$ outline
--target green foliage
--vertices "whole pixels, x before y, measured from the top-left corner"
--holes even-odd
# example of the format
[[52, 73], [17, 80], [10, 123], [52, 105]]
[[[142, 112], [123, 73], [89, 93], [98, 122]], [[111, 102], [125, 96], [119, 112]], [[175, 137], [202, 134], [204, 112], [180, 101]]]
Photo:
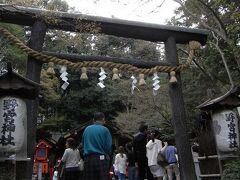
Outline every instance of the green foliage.
[[149, 42], [145, 41], [141, 41], [135, 40], [134, 43], [133, 47], [134, 47], [133, 51], [132, 52], [132, 56], [139, 59], [142, 59], [150, 61], [157, 60], [160, 56], [160, 52], [156, 50], [156, 43]]
[[240, 58], [239, 54], [240, 52], [237, 44], [239, 43], [239, 27], [240, 23], [239, 18], [240, 14], [239, 7], [239, 3], [234, 1], [222, 0], [201, 0], [197, 1], [191, 0], [187, 0], [178, 10], [177, 12], [179, 16], [175, 16], [174, 23], [189, 26], [197, 26], [201, 28], [207, 29], [214, 33], [216, 37], [215, 39], [212, 35], [213, 34], [209, 34], [208, 43], [205, 49], [204, 55], [202, 60], [206, 68], [211, 71], [210, 73], [214, 76], [218, 78], [218, 80], [222, 81], [222, 84], [229, 84], [228, 76], [226, 74], [226, 70], [223, 64], [222, 59], [214, 44], [216, 44], [216, 38], [219, 40], [218, 47], [223, 51], [225, 57], [234, 81], [237, 85], [239, 82], [239, 78]]
[[[193, 0], [188, 0], [184, 1], [180, 8], [177, 9], [176, 14], [172, 19], [172, 25], [202, 28], [210, 30], [207, 43], [195, 56], [194, 62], [188, 70], [180, 74], [182, 75], [183, 88], [185, 105], [187, 115], [188, 129], [193, 131], [195, 118], [199, 112], [195, 107], [209, 99], [213, 99], [226, 93], [230, 88], [230, 84], [226, 69], [224, 65], [223, 60], [219, 52], [216, 48], [216, 39], [212, 34], [213, 32], [219, 41], [218, 45], [224, 54], [230, 72], [235, 85], [239, 85], [239, 75], [240, 70], [239, 61], [239, 45], [236, 44], [239, 42], [239, 14], [240, 14], [238, 1], [219, 0], [201, 0], [197, 1]], [[181, 61], [187, 57], [183, 54], [179, 53], [180, 61]], [[186, 49], [182, 46], [178, 46], [179, 49]]]
[[45, 71], [47, 70], [42, 69], [41, 76], [41, 82], [40, 82], [42, 86], [43, 87], [41, 91], [42, 97], [43, 100], [44, 98], [45, 103], [52, 104], [52, 105], [56, 103], [56, 101], [59, 101], [60, 97], [59, 93], [57, 91], [59, 84], [58, 78], [55, 77], [57, 76], [50, 75]]
[[64, 0], [48, 0], [47, 9], [49, 10], [60, 11], [67, 12], [69, 7], [66, 1]]
[[41, 72], [41, 77], [40, 82], [42, 86], [40, 93], [39, 106], [39, 114], [41, 114], [45, 119], [44, 124], [43, 124], [37, 128], [43, 128], [46, 130], [56, 130], [60, 127], [64, 127], [69, 128], [69, 123], [66, 122], [68, 121], [64, 121], [64, 115], [59, 115], [58, 117], [57, 110], [57, 105], [60, 101], [61, 96], [60, 95], [58, 90], [59, 88], [59, 82], [58, 78], [55, 77], [57, 76], [49, 75], [45, 69], [44, 67]]
[[[9, 43], [7, 40], [2, 37], [0, 37], [1, 42], [0, 47], [0, 55], [1, 59], [2, 67], [6, 67], [6, 62], [11, 62], [14, 69], [17, 69], [20, 74], [24, 74], [26, 67], [26, 65], [27, 55], [17, 48]], [[8, 24], [4, 23], [0, 23], [0, 26], [7, 29], [8, 30], [14, 35], [22, 41], [24, 42], [25, 40], [25, 34], [22, 27], [18, 25]]]
[[223, 174], [221, 180], [239, 180], [240, 178], [240, 158], [236, 158], [236, 159], [229, 162], [224, 166], [224, 169]]
[[165, 119], [165, 120], [161, 122], [160, 127], [158, 129], [160, 132], [160, 137], [162, 141], [171, 141], [175, 139], [173, 125], [171, 121], [171, 119]]
[[[108, 119], [116, 119], [121, 114], [127, 113], [129, 104], [135, 103], [132, 109], [136, 109], [135, 104], [139, 104], [133, 99], [140, 98], [145, 93], [143, 92], [134, 98], [131, 94], [131, 86], [130, 75], [124, 71], [123, 77], [120, 81], [114, 82], [111, 79], [112, 73], [106, 69], [109, 77], [105, 81], [106, 88], [102, 89], [97, 86], [99, 70], [88, 72], [89, 79], [81, 82], [79, 78], [80, 74], [68, 70], [69, 75], [68, 76], [70, 84], [65, 92], [61, 92], [61, 88], [56, 91], [62, 94], [61, 98], [54, 104], [48, 103], [49, 105], [43, 103], [44, 106], [40, 106], [47, 112], [48, 107], [56, 109], [50, 114], [54, 117], [56, 113], [60, 116], [64, 116], [64, 118], [73, 122], [75, 122], [68, 125], [73, 127], [76, 123], [79, 124], [87, 121], [92, 118], [93, 111], [101, 111], [105, 113]], [[117, 57], [126, 57], [150, 60], [157, 60], [160, 54], [156, 44], [149, 42], [123, 38], [118, 38], [113, 36], [77, 34], [55, 31], [51, 31], [46, 38], [46, 47], [49, 51], [53, 51], [69, 53], [76, 53], [84, 55], [97, 55]], [[131, 119], [140, 119], [148, 122], [154, 126], [155, 119], [160, 121], [161, 117], [160, 113], [150, 114], [155, 110], [149, 110], [145, 107], [136, 111], [132, 111], [130, 116], [137, 117]], [[133, 121], [133, 126], [128, 126], [131, 128], [124, 127], [125, 132], [136, 132], [136, 128], [138, 125], [138, 120]], [[152, 98], [152, 90], [149, 86], [148, 93], [150, 98]], [[139, 118], [141, 110], [145, 115]], [[154, 106], [154, 101], [150, 102], [152, 108]], [[127, 100], [132, 98], [132, 102]], [[141, 102], [143, 107], [144, 102]], [[150, 101], [147, 98], [146, 101]], [[58, 73], [56, 76], [59, 77]]]
[[[163, 135], [166, 131], [171, 132], [171, 135], [173, 135], [173, 131], [171, 124], [166, 125], [166, 122], [169, 122], [170, 118], [169, 107], [169, 98], [166, 94], [167, 88], [167, 84], [164, 83], [164, 76], [161, 78], [163, 82], [159, 91], [155, 97], [153, 94], [151, 85], [144, 86], [134, 90], [134, 94], [131, 94], [130, 89], [130, 83], [125, 80], [120, 81], [112, 87], [114, 92], [114, 87], [120, 95], [125, 111], [121, 112], [115, 117], [115, 121], [119, 126], [123, 132], [131, 133], [133, 134], [138, 131], [139, 125], [144, 122], [152, 129], [156, 129], [160, 130]], [[147, 80], [147, 84], [151, 84], [151, 81]], [[120, 87], [124, 87], [119, 91]], [[162, 125], [165, 124], [165, 126]]]
[[115, 114], [116, 109], [121, 110], [121, 105], [119, 97], [113, 95], [109, 88], [109, 82], [107, 79], [105, 82], [106, 88], [102, 89], [96, 85], [98, 82], [96, 74], [88, 74], [89, 78], [87, 81], [80, 81], [79, 75], [71, 74], [70, 80], [71, 84], [60, 101], [65, 103], [59, 103], [58, 110], [66, 115], [68, 119], [74, 120], [79, 123], [84, 122], [88, 120], [92, 117], [93, 112], [98, 111], [105, 112], [107, 116]]
[[66, 119], [65, 116], [59, 116], [55, 115], [53, 116], [49, 116], [49, 117], [45, 119], [44, 123], [39, 125], [38, 128], [39, 129], [41, 129], [53, 131], [63, 131], [63, 130], [65, 131], [69, 129], [71, 129], [74, 124], [75, 123], [71, 120]]

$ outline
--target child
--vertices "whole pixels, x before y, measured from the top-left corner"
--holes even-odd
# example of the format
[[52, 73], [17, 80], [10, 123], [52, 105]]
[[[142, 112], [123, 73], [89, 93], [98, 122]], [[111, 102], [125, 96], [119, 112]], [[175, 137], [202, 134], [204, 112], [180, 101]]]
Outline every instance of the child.
[[127, 161], [127, 157], [125, 153], [124, 154], [124, 150], [123, 146], [120, 146], [119, 148], [119, 152], [115, 157], [115, 167], [117, 171], [118, 176], [118, 180], [125, 180], [126, 171]]
[[54, 169], [53, 178], [52, 180], [58, 180], [58, 172], [56, 167], [54, 165]]

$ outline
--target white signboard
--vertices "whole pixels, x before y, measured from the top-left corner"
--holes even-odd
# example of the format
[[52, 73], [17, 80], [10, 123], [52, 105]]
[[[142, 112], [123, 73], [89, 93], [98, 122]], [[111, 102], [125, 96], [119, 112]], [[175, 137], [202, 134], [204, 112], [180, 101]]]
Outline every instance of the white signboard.
[[230, 110], [224, 110], [217, 112], [212, 115], [213, 125], [215, 135], [216, 139], [216, 143], [218, 150], [224, 152], [229, 152], [237, 150], [237, 149], [239, 146], [239, 136], [238, 123], [238, 119], [235, 113], [236, 112], [234, 112]]
[[24, 123], [27, 119], [27, 115], [26, 104], [23, 100], [15, 97], [8, 96], [0, 98], [0, 152], [18, 152], [22, 147], [24, 143], [25, 131], [24, 127]]

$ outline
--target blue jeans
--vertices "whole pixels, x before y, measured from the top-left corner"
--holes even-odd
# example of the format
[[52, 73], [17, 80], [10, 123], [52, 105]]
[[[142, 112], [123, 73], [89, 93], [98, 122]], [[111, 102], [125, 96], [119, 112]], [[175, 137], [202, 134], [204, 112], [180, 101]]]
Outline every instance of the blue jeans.
[[125, 174], [123, 174], [119, 172], [118, 175], [118, 180], [125, 180]]
[[134, 166], [130, 167], [128, 167], [128, 180], [137, 180], [137, 168]]

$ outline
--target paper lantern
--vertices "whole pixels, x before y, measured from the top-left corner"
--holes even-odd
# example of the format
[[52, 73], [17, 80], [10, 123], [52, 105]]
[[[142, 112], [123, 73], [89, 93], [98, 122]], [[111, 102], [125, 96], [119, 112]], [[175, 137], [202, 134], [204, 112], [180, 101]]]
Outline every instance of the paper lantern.
[[219, 151], [226, 152], [236, 151], [239, 146], [239, 138], [238, 123], [238, 119], [235, 113], [236, 112], [234, 112], [230, 110], [221, 110], [223, 111], [218, 111], [214, 113], [213, 113], [212, 117], [213, 123], [213, 127], [216, 139], [216, 144]]
[[24, 123], [27, 119], [27, 115], [26, 104], [22, 99], [12, 96], [6, 96], [0, 98], [0, 152], [18, 152], [22, 147], [24, 143], [25, 132]]
[[11, 63], [7, 63], [7, 72], [0, 76], [0, 159], [6, 159], [13, 158], [13, 156], [15, 160], [27, 160], [27, 114], [26, 99], [34, 99], [38, 96], [40, 85], [12, 71]]

